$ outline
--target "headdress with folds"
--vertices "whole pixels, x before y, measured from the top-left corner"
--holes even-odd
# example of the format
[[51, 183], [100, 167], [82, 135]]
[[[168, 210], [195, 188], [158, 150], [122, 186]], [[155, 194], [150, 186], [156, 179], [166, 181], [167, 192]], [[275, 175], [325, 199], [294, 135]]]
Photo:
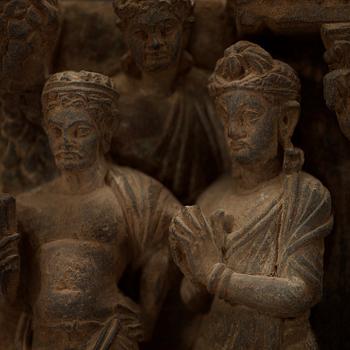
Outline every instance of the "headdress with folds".
[[295, 71], [288, 65], [278, 60], [273, 59], [270, 54], [259, 46], [253, 43], [245, 41], [240, 41], [225, 50], [224, 57], [218, 61], [214, 72], [210, 78], [209, 83], [209, 89], [212, 96], [215, 97], [233, 90], [249, 90], [287, 99], [300, 101], [300, 82]]
[[115, 12], [118, 18], [117, 22], [120, 24], [124, 23], [132, 18], [136, 17], [140, 14], [143, 13], [151, 8], [159, 9], [163, 7], [167, 8], [177, 17], [182, 20], [189, 21], [193, 21], [194, 0], [114, 0], [113, 3]]

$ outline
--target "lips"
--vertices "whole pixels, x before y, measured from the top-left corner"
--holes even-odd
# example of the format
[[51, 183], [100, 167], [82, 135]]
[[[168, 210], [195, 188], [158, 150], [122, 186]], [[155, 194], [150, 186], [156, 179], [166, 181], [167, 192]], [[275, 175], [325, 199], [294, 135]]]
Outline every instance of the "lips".
[[79, 153], [75, 152], [60, 152], [56, 154], [56, 157], [61, 158], [68, 160], [72, 160], [79, 159], [81, 158]]
[[229, 144], [230, 148], [234, 150], [239, 150], [247, 147], [247, 145], [244, 141], [234, 140], [236, 141], [231, 141]]
[[167, 53], [163, 51], [163, 52], [156, 51], [154, 52], [146, 52], [145, 55], [146, 59], [166, 59], [168, 57]]

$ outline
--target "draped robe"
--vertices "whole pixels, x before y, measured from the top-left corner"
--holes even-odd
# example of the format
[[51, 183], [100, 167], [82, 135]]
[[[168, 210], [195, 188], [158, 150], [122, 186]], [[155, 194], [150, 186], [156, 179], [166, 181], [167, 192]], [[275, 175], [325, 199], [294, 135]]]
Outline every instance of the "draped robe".
[[[225, 270], [220, 278], [209, 313], [204, 316], [199, 336], [196, 343], [195, 350], [282, 349], [286, 350], [297, 349], [318, 349], [308, 320], [310, 308], [320, 300], [322, 290], [324, 238], [330, 231], [332, 227], [331, 202], [328, 190], [317, 180], [305, 173], [284, 176], [282, 189], [264, 210], [227, 236], [224, 260]], [[227, 188], [224, 192], [214, 185], [202, 197], [199, 202], [204, 212], [208, 215], [218, 207], [212, 195], [217, 190], [214, 197], [219, 199], [226, 196]], [[289, 284], [296, 280], [302, 281], [308, 291], [308, 297], [304, 299], [297, 289], [289, 288]], [[268, 284], [274, 279], [284, 281], [280, 289], [274, 288]]]
[[208, 76], [203, 71], [193, 68], [188, 72], [182, 74], [176, 82], [175, 88], [169, 96], [160, 96], [149, 94], [143, 91], [140, 80], [123, 74], [113, 78], [120, 95], [120, 126], [114, 136], [111, 150], [112, 158], [119, 164], [135, 168], [155, 178], [169, 188], [181, 202], [186, 204], [193, 203], [201, 192], [205, 190], [217, 177], [223, 173], [227, 165], [227, 150], [225, 145], [221, 123], [216, 116], [211, 100], [208, 95], [206, 88]]

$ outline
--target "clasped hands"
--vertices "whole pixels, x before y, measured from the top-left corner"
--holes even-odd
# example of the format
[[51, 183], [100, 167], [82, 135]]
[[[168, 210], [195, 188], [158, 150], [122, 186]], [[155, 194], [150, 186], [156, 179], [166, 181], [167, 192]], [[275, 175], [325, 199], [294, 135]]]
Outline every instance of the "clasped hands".
[[222, 210], [216, 211], [208, 220], [203, 214], [201, 210], [198, 206], [184, 207], [173, 219], [170, 228], [170, 234], [169, 238], [172, 254], [175, 262], [186, 277], [193, 283], [197, 285], [207, 286], [209, 277], [214, 266], [218, 263], [222, 263], [225, 251], [225, 245], [227, 234], [232, 231], [233, 220], [232, 216], [227, 216]]

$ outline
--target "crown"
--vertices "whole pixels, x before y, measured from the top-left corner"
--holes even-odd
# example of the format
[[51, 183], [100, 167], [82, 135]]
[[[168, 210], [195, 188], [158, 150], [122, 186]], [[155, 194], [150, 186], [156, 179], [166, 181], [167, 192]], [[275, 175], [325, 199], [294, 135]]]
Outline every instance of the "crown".
[[98, 73], [83, 71], [78, 72], [72, 71], [66, 71], [64, 72], [56, 73], [49, 78], [44, 87], [42, 95], [43, 97], [51, 93], [68, 92], [83, 92], [91, 94], [92, 93], [102, 95], [110, 99], [115, 100], [119, 99], [119, 94], [115, 89], [114, 85], [111, 79], [104, 75]]

